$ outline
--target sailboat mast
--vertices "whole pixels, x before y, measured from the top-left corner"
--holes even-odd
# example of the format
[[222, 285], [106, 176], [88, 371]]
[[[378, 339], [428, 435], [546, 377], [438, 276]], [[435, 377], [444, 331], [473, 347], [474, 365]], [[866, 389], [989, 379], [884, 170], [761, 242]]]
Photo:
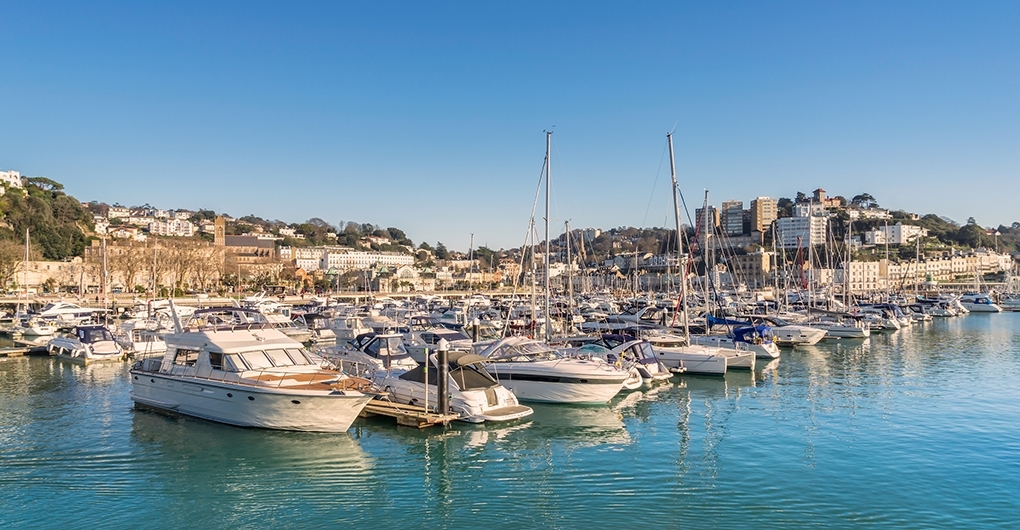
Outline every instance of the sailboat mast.
[[551, 178], [551, 131], [546, 131], [546, 190], [545, 197], [546, 201], [545, 208], [545, 310], [544, 318], [545, 320], [545, 337], [547, 341], [551, 339], [552, 332], [551, 311], [550, 262], [550, 254], [551, 250], [550, 241], [550, 200]]
[[683, 249], [681, 223], [678, 195], [678, 185], [676, 175], [674, 153], [672, 138], [672, 133], [666, 133], [669, 148], [670, 166], [672, 185], [672, 195], [674, 208], [675, 224], [677, 241], [678, 267], [680, 275], [680, 292], [681, 300], [682, 322], [685, 338], [689, 341], [689, 333], [686, 291], [686, 262]]
[[566, 256], [567, 266], [567, 276], [568, 280], [567, 285], [567, 307], [566, 324], [564, 327], [565, 331], [571, 329], [573, 322], [572, 304], [573, 300], [572, 277], [572, 263], [570, 245], [570, 238], [569, 219], [565, 223]]

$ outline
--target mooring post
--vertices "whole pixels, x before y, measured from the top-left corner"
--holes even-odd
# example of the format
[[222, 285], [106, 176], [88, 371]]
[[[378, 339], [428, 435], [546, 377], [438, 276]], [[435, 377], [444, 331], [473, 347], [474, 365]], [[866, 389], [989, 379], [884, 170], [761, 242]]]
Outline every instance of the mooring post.
[[437, 382], [438, 403], [440, 413], [446, 415], [450, 413], [449, 404], [448, 376], [449, 370], [448, 360], [449, 344], [445, 339], [440, 339], [438, 344], [437, 359], [438, 363]]

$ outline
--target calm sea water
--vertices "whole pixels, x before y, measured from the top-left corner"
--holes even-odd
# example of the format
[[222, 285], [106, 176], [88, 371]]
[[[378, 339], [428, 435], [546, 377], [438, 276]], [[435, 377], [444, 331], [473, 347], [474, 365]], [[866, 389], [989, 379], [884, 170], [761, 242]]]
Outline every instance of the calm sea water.
[[397, 528], [513, 528], [758, 527], [1017, 528], [1020, 520], [1020, 314], [994, 314], [941, 320], [890, 334], [784, 352], [778, 364], [758, 374], [732, 373], [723, 378], [675, 377], [670, 384], [620, 396], [605, 407], [536, 406], [530, 421], [507, 425], [455, 425], [444, 431], [401, 428], [382, 420], [359, 420], [347, 435], [290, 433], [238, 428], [133, 410], [126, 365], [81, 367], [47, 358], [0, 359], [0, 528], [331, 528], [350, 522]]

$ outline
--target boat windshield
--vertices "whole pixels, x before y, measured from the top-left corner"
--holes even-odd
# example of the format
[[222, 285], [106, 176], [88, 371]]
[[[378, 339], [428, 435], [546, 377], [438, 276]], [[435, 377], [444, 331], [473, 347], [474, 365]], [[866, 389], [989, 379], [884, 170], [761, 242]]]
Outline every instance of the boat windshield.
[[506, 344], [494, 351], [488, 356], [495, 361], [532, 362], [536, 361], [553, 360], [560, 358], [560, 355], [553, 349], [539, 342], [525, 342], [514, 344]]
[[84, 343], [93, 343], [103, 341], [113, 341], [114, 339], [110, 331], [104, 328], [78, 328], [77, 334], [80, 341]]

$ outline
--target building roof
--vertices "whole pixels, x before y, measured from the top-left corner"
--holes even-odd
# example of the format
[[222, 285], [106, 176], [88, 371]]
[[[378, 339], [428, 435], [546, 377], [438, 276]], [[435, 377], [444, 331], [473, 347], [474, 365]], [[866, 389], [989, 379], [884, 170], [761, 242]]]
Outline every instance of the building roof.
[[261, 239], [256, 236], [246, 236], [226, 235], [224, 243], [228, 247], [252, 247], [270, 249], [274, 249], [274, 241], [270, 239]]

